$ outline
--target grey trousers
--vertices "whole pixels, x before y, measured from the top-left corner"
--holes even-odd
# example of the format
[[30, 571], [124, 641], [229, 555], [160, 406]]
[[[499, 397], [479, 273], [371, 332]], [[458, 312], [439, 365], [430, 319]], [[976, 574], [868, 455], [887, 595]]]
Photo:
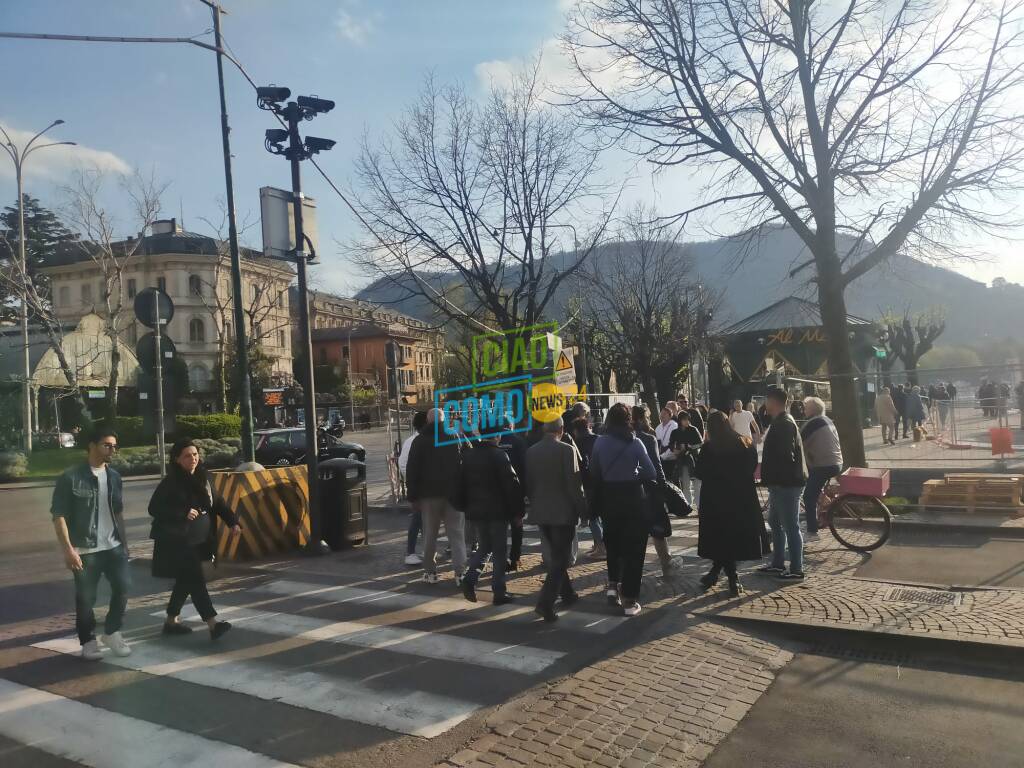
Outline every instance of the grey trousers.
[[[577, 530], [573, 526], [573, 533], [571, 542], [570, 555], [568, 563], [570, 567], [575, 565], [578, 558], [579, 542]], [[546, 566], [551, 562], [550, 551], [550, 545], [548, 539], [542, 535], [541, 540], [542, 563]]]
[[445, 498], [424, 498], [419, 501], [423, 522], [423, 570], [428, 573], [436, 573], [435, 556], [438, 536], [441, 522], [444, 522], [449, 545], [452, 550], [452, 561], [455, 572], [460, 575], [466, 571], [467, 563], [465, 532], [465, 522], [463, 513], [457, 510]]

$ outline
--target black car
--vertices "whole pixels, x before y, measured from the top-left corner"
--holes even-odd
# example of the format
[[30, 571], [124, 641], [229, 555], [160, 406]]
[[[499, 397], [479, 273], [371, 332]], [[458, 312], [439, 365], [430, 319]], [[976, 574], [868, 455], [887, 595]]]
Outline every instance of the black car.
[[[254, 431], [256, 461], [265, 466], [287, 466], [304, 463], [306, 455], [306, 436], [304, 427]], [[343, 441], [321, 432], [319, 436], [319, 459], [348, 458], [365, 462], [365, 449], [361, 444]]]

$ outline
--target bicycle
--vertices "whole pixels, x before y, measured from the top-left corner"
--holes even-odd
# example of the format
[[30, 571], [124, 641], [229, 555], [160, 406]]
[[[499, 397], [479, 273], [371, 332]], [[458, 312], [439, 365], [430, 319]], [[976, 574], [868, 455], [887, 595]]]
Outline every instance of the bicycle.
[[[879, 548], [887, 542], [892, 533], [892, 514], [882, 500], [889, 488], [889, 471], [883, 469], [875, 470], [854, 467], [846, 470], [837, 478], [831, 479], [820, 494], [816, 511], [819, 527], [828, 527], [837, 541], [846, 548], [859, 552], [868, 552]], [[768, 512], [768, 488], [758, 483], [758, 493], [764, 514]]]

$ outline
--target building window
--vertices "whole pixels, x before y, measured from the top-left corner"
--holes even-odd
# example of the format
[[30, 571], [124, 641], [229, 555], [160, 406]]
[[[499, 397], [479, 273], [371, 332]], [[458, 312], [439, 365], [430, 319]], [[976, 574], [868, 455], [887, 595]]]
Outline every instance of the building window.
[[204, 392], [209, 390], [211, 378], [209, 370], [202, 364], [197, 363], [189, 367], [188, 372], [190, 389], [194, 392]]
[[189, 293], [191, 296], [200, 297], [203, 295], [202, 282], [199, 276], [194, 274], [189, 276], [188, 281], [189, 289]]
[[327, 356], [327, 351], [326, 347], [322, 347], [318, 349], [319, 357], [319, 363], [322, 365], [326, 365], [328, 361]]
[[260, 291], [258, 286], [253, 282], [250, 286], [250, 301], [255, 302], [259, 301]]
[[278, 346], [283, 349], [286, 347], [286, 335], [284, 330], [278, 330]]
[[159, 276], [156, 280], [156, 287], [160, 290], [166, 292], [167, 288], [166, 278], [163, 276]]
[[277, 308], [284, 308], [284, 299], [285, 291], [279, 291], [277, 297]]
[[205, 343], [205, 324], [201, 318], [192, 318], [189, 323], [189, 341], [192, 343]]
[[58, 294], [58, 306], [67, 306], [71, 304], [70, 293], [70, 287], [66, 286], [60, 286]]
[[225, 338], [229, 339], [233, 339], [233, 334], [232, 323], [225, 321], [224, 326], [224, 334]]
[[137, 291], [136, 279], [127, 279], [127, 295], [129, 299], [133, 299], [136, 295]]
[[263, 339], [262, 323], [255, 323], [255, 336], [258, 341]]
[[342, 347], [342, 358], [344, 359], [348, 359], [349, 357], [349, 347], [346, 345]]
[[128, 342], [132, 344], [136, 344], [138, 340], [137, 327], [133, 320], [127, 327], [126, 330], [126, 338]]
[[81, 303], [84, 305], [91, 305], [93, 301], [92, 285], [88, 283], [83, 283], [80, 288]]

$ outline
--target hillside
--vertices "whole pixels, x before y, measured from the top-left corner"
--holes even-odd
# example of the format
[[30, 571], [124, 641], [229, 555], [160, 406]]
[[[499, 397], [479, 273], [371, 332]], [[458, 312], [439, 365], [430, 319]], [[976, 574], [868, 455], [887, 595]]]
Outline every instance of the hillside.
[[[874, 270], [851, 285], [847, 292], [848, 312], [869, 319], [876, 319], [887, 309], [920, 311], [939, 306], [946, 312], [947, 328], [941, 344], [967, 344], [1016, 336], [1024, 323], [1024, 288], [1013, 285], [993, 289], [958, 272], [911, 259], [904, 258]], [[779, 228], [765, 233], [753, 247], [734, 237], [709, 242], [684, 244], [677, 247], [678, 257], [702, 283], [719, 289], [724, 296], [718, 319], [720, 327], [727, 326], [786, 296], [795, 295], [815, 301], [814, 287], [808, 282], [809, 268], [795, 278], [787, 277], [792, 268], [806, 259], [806, 251], [792, 230]], [[430, 303], [419, 297], [408, 297], [400, 287], [377, 280], [357, 294], [357, 298], [392, 305], [403, 312], [426, 319], [432, 317]], [[563, 315], [564, 302], [575, 288], [575, 281], [569, 281], [549, 313], [555, 318]], [[606, 246], [594, 254], [591, 270], [613, 257], [613, 249]], [[436, 275], [428, 279], [436, 286], [451, 278]]]

